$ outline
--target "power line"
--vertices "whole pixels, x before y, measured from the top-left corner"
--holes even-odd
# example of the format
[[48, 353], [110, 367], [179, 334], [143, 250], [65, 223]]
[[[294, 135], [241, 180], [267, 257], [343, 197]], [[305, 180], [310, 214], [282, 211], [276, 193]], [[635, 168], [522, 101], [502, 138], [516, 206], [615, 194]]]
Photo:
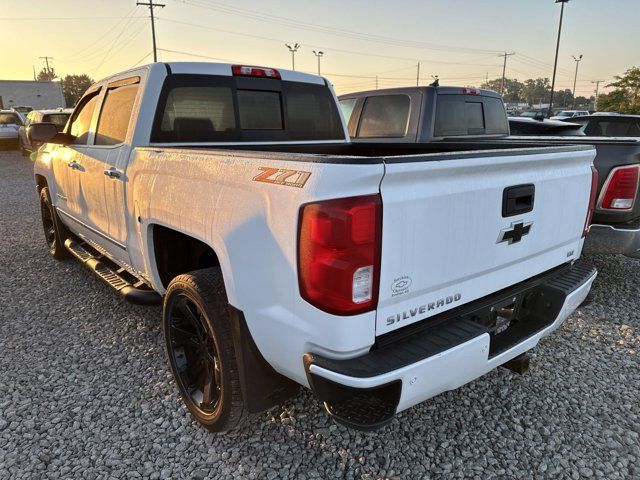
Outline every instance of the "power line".
[[181, 0], [181, 3], [201, 8], [212, 10], [231, 15], [239, 16], [264, 22], [277, 24], [305, 30], [311, 30], [370, 42], [381, 43], [396, 46], [432, 50], [462, 53], [477, 53], [494, 54], [499, 52], [493, 50], [479, 49], [400, 39], [333, 27], [270, 14], [214, 2], [207, 2], [200, 0]]
[[[216, 32], [264, 40], [280, 43], [286, 42], [286, 40], [279, 38], [269, 37], [242, 32], [230, 30], [171, 19], [159, 17], [155, 19], [176, 24], [193, 27]], [[412, 62], [413, 66], [408, 68], [415, 68], [415, 57], [404, 57], [372, 53], [317, 45], [305, 43], [306, 46], [312, 48], [319, 48], [326, 52], [346, 53], [351, 54], [378, 58], [382, 58]], [[430, 59], [420, 58], [420, 61], [426, 63], [435, 63], [449, 65], [486, 66], [498, 66], [495, 64], [491, 64], [473, 63], [473, 60], [466, 62], [443, 61]], [[495, 56], [493, 55], [485, 55], [479, 58], [492, 58]]]
[[150, 13], [151, 27], [152, 35], [153, 51], [153, 55], [154, 63], [157, 62], [157, 57], [156, 36], [155, 31], [154, 10], [155, 7], [164, 8], [166, 4], [154, 4], [153, 0], [149, 0], [148, 3], [136, 2], [136, 6], [148, 6]]

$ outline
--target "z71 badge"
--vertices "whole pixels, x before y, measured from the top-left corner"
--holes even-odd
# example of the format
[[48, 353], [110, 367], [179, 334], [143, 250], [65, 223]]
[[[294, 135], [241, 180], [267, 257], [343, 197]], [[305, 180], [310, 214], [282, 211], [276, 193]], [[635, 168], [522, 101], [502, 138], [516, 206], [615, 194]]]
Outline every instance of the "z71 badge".
[[306, 183], [312, 172], [294, 170], [282, 169], [270, 167], [257, 167], [262, 172], [253, 178], [254, 181], [300, 188], [302, 188]]

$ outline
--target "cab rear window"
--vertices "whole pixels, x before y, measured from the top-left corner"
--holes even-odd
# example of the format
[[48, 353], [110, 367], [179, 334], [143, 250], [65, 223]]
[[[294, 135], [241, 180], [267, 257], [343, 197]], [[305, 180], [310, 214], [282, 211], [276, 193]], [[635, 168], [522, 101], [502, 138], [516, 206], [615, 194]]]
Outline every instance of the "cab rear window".
[[504, 105], [501, 99], [493, 97], [469, 95], [450, 95], [444, 94], [437, 97], [435, 126], [434, 127], [434, 135], [440, 137], [474, 135], [494, 135], [498, 134], [507, 135], [509, 131]]
[[167, 77], [157, 109], [151, 138], [152, 142], [172, 143], [185, 142], [271, 142], [294, 141], [344, 140], [344, 133], [339, 113], [331, 92], [326, 86], [269, 79], [174, 74]]

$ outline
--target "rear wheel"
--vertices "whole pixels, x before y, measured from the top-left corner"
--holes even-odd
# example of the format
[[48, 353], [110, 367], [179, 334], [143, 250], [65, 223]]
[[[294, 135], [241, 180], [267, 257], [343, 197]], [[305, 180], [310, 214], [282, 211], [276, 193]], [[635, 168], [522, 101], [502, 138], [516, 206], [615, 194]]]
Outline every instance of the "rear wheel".
[[46, 241], [49, 251], [54, 258], [61, 260], [71, 257], [64, 244], [65, 240], [61, 225], [51, 202], [49, 192], [47, 187], [43, 187], [40, 192], [40, 204], [42, 223]]
[[220, 268], [209, 268], [181, 275], [172, 280], [165, 295], [163, 309], [163, 327], [166, 351], [172, 372], [185, 405], [198, 422], [211, 431], [224, 431], [236, 428], [247, 415], [244, 408], [230, 322], [227, 299]]

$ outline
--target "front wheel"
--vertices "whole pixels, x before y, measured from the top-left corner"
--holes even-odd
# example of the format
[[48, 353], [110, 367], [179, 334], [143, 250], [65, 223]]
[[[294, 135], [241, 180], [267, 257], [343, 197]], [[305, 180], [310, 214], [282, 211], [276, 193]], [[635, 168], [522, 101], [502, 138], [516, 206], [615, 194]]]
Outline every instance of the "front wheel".
[[171, 369], [183, 400], [189, 411], [197, 421], [210, 431], [226, 431], [237, 427], [247, 415], [243, 402], [232, 334], [227, 298], [220, 268], [208, 268], [177, 276], [171, 282], [164, 297], [163, 312], [163, 327], [166, 351]]
[[70, 254], [64, 245], [65, 240], [63, 231], [54, 208], [51, 202], [50, 195], [47, 187], [43, 187], [40, 192], [40, 206], [42, 223], [46, 242], [50, 253], [55, 259], [62, 260], [69, 258]]

